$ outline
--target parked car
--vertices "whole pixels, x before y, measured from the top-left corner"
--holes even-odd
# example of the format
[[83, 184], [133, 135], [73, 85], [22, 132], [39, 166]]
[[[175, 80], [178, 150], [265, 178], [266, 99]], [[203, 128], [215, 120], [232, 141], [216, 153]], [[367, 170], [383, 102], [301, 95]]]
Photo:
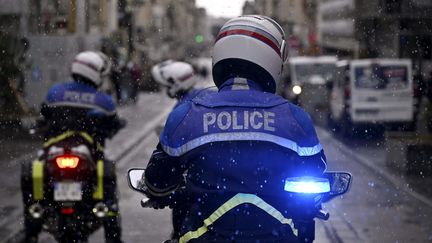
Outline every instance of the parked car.
[[302, 56], [300, 57], [294, 57], [290, 58], [284, 69], [282, 91], [279, 91], [281, 95], [296, 104], [300, 106], [309, 113], [314, 121], [319, 124], [325, 123], [328, 111], [328, 90], [326, 87], [329, 83], [333, 82], [336, 70], [337, 57], [333, 56], [320, 56], [314, 57]]
[[415, 128], [415, 106], [413, 96], [412, 64], [410, 59], [360, 59], [362, 60], [340, 61], [337, 65], [337, 73], [335, 81], [329, 88], [330, 96], [329, 102], [330, 112], [328, 118], [328, 124], [333, 128], [340, 131], [344, 135], [351, 135], [360, 127], [380, 127], [401, 128], [407, 130], [411, 130]]

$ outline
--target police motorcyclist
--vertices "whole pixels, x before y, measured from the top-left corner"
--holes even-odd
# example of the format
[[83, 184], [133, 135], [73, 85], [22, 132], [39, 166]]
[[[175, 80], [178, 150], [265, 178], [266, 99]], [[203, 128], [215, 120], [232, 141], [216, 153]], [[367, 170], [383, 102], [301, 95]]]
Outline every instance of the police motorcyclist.
[[[52, 145], [67, 139], [71, 136], [77, 136], [92, 149], [92, 155], [96, 161], [102, 160], [104, 164], [103, 168], [103, 201], [109, 209], [108, 216], [104, 218], [104, 229], [107, 242], [121, 242], [121, 230], [120, 226], [115, 169], [114, 162], [104, 158], [103, 149], [106, 138], [111, 138], [123, 125], [117, 115], [115, 105], [110, 96], [97, 90], [102, 84], [102, 76], [108, 74], [110, 65], [108, 58], [101, 52], [86, 51], [78, 54], [73, 61], [71, 67], [73, 81], [54, 85], [49, 90], [46, 99], [41, 108], [41, 113], [44, 118], [44, 122], [47, 129], [45, 135], [44, 152], [40, 156], [43, 161], [48, 148]], [[33, 204], [32, 191], [31, 164], [23, 165], [22, 180], [23, 199], [26, 206]], [[27, 207], [25, 207], [25, 224], [26, 238], [30, 241], [35, 239], [42, 228], [36, 224], [27, 216]]]
[[[180, 105], [184, 102], [189, 101], [199, 95], [203, 95], [209, 92], [214, 92], [211, 88], [199, 89], [194, 87], [198, 81], [193, 68], [189, 63], [179, 61], [167, 60], [153, 66], [151, 71], [153, 79], [162, 86], [166, 88], [166, 93], [170, 98], [174, 98], [178, 101], [173, 109]], [[185, 210], [183, 207], [185, 204], [178, 203], [173, 209], [173, 229], [172, 238], [178, 238], [180, 229], [181, 222], [184, 217]], [[181, 192], [177, 191], [176, 199], [181, 201]]]
[[171, 203], [186, 171], [187, 213], [181, 225], [181, 233], [180, 242], [256, 242], [295, 242], [298, 231], [291, 217], [292, 209], [284, 191], [284, 179], [294, 176], [322, 174], [326, 166], [326, 159], [309, 116], [302, 109], [275, 95], [276, 84], [279, 80], [287, 53], [283, 30], [275, 21], [265, 16], [253, 15], [234, 18], [225, 23], [217, 36], [213, 51], [213, 79], [220, 92], [199, 96], [178, 106], [169, 116], [156, 149], [153, 153], [145, 172], [145, 181], [149, 198], [162, 205]]
[[[161, 85], [166, 88], [167, 95], [171, 98], [174, 98], [178, 100], [177, 106], [183, 102], [190, 100], [195, 97], [199, 94], [203, 92], [203, 89], [194, 88], [197, 82], [197, 78], [194, 72], [193, 66], [188, 63], [179, 61], [167, 60], [152, 67], [152, 76], [155, 81]], [[207, 89], [205, 92], [209, 91]]]

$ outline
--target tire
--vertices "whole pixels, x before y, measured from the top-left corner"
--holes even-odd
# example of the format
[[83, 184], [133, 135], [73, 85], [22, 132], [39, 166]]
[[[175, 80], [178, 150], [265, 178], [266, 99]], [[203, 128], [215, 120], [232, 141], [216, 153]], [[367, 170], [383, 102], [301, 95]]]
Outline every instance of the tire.
[[80, 222], [75, 220], [71, 220], [71, 218], [64, 217], [60, 214], [58, 229], [59, 229], [58, 236], [58, 241], [61, 243], [84, 243], [88, 241], [89, 232], [85, 231], [79, 224], [85, 222]]
[[37, 243], [38, 241], [38, 236], [39, 234], [42, 230], [42, 220], [32, 218], [29, 213], [27, 207], [24, 207], [24, 242], [29, 243]]
[[32, 193], [33, 189], [32, 170], [32, 161], [28, 160], [25, 160], [21, 165], [21, 182], [20, 180], [21, 185], [22, 199], [23, 199], [24, 207], [27, 208], [33, 203]]
[[416, 131], [417, 126], [415, 121], [413, 121], [411, 122], [405, 123], [402, 127], [402, 131], [406, 131], [411, 132]]
[[68, 235], [66, 235], [58, 240], [60, 241], [58, 242], [63, 243], [86, 243], [89, 241], [80, 239], [75, 239], [72, 237]]
[[413, 122], [399, 123], [387, 125], [385, 129], [389, 131], [396, 131], [407, 132], [411, 132], [416, 131], [417, 125], [415, 121], [411, 121]]
[[32, 195], [33, 186], [32, 175], [32, 160], [25, 160], [21, 165], [21, 186], [22, 198], [24, 207], [23, 211], [24, 219], [24, 242], [38, 242], [38, 236], [42, 229], [42, 219], [35, 219], [31, 216], [29, 212], [29, 208], [34, 202]]
[[109, 243], [121, 243], [121, 219], [119, 214], [118, 201], [118, 196], [119, 196], [117, 188], [116, 169], [115, 162], [105, 159], [104, 166], [104, 203], [108, 206], [109, 210], [118, 214], [113, 216], [108, 216], [103, 219], [103, 224], [106, 242]]

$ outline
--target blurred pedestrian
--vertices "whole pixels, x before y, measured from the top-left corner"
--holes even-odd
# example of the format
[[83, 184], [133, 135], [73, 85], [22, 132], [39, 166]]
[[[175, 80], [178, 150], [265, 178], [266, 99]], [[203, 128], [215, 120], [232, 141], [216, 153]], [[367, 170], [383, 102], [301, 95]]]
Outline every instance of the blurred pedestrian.
[[140, 85], [142, 81], [142, 77], [143, 73], [141, 68], [135, 62], [131, 61], [129, 61], [127, 67], [129, 73], [130, 81], [130, 98], [134, 103], [137, 101], [137, 97]]

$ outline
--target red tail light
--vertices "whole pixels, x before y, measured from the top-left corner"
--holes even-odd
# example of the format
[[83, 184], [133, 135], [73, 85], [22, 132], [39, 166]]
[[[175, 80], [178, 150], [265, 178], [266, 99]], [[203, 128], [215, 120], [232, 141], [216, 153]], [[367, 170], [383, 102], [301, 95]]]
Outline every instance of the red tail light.
[[70, 155], [64, 155], [56, 158], [56, 162], [59, 168], [63, 169], [68, 168], [72, 168], [72, 169], [77, 167], [79, 163], [79, 157]]
[[74, 213], [74, 209], [72, 208], [61, 208], [61, 214], [69, 215]]

